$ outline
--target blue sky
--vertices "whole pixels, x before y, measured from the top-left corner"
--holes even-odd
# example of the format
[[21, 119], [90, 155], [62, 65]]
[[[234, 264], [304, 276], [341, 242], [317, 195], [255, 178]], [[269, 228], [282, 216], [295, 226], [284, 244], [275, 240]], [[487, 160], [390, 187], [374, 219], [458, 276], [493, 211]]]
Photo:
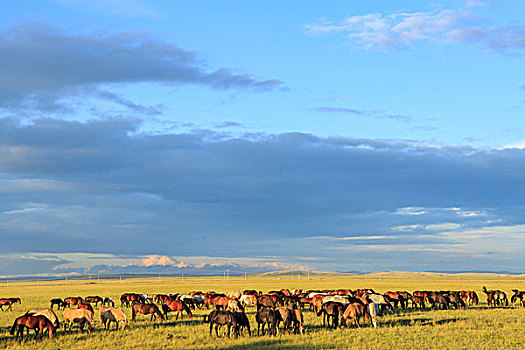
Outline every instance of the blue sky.
[[224, 267], [244, 271], [283, 269], [354, 271], [390, 270], [461, 271], [467, 270], [522, 271], [525, 144], [523, 119], [525, 112], [525, 83], [523, 57], [525, 50], [525, 6], [517, 1], [334, 1], [329, 4], [267, 1], [263, 3], [200, 1], [176, 4], [170, 1], [58, 0], [10, 3], [0, 15], [0, 236], [5, 243], [0, 248], [0, 263], [5, 274], [93, 272], [220, 272]]

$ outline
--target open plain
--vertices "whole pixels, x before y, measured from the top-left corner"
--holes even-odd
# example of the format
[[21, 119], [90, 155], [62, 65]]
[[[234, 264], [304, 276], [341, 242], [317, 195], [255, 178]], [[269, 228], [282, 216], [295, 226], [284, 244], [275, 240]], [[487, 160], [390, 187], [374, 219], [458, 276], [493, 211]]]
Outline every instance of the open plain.
[[[489, 307], [481, 290], [484, 285], [489, 289], [502, 289], [510, 298], [512, 289], [525, 290], [525, 279], [521, 276], [481, 275], [402, 274], [361, 276], [349, 275], [315, 275], [310, 278], [286, 275], [262, 275], [246, 277], [231, 277], [227, 281], [223, 277], [161, 278], [91, 281], [48, 282], [32, 283], [26, 282], [0, 286], [0, 297], [20, 297], [23, 303], [13, 305], [13, 311], [0, 311], [0, 347], [8, 349], [239, 349], [253, 348], [314, 349], [348, 348], [363, 349], [516, 349], [525, 347], [525, 309], [519, 306]], [[360, 329], [350, 327], [334, 330], [323, 328], [322, 317], [316, 317], [311, 310], [303, 309], [306, 331], [305, 335], [256, 336], [255, 308], [249, 307], [246, 311], [252, 327], [252, 337], [242, 336], [236, 339], [209, 337], [209, 325], [203, 322], [203, 316], [212, 310], [195, 310], [193, 319], [184, 318], [176, 321], [173, 313], [165, 322], [149, 322], [149, 316], [139, 315], [136, 322], [131, 322], [128, 328], [122, 331], [105, 331], [102, 327], [98, 314], [99, 307], [95, 308], [96, 329], [91, 333], [80, 333], [77, 326], [73, 332], [65, 334], [62, 326], [53, 339], [33, 340], [33, 333], [22, 342], [14, 339], [8, 332], [15, 318], [26, 311], [35, 308], [48, 308], [50, 299], [58, 297], [98, 295], [112, 298], [120, 307], [119, 296], [125, 292], [152, 293], [186, 293], [197, 290], [223, 292], [238, 289], [253, 289], [265, 292], [283, 288], [298, 288], [302, 289], [371, 288], [380, 293], [392, 290], [475, 290], [480, 298], [480, 305], [462, 310], [434, 310], [396, 309], [395, 314], [380, 317], [379, 328], [372, 328], [368, 322]], [[131, 313], [130, 308], [123, 308], [130, 319]], [[57, 315], [62, 321], [62, 311], [57, 311]]]

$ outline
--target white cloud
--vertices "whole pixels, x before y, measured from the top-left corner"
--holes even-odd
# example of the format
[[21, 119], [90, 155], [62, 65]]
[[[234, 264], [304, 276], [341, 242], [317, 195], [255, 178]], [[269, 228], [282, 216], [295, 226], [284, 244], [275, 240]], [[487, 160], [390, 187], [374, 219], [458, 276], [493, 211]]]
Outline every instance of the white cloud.
[[325, 19], [319, 23], [304, 25], [303, 29], [307, 34], [324, 35], [332, 33], [344, 34], [353, 48], [372, 50], [407, 49], [414, 47], [418, 43], [430, 42], [440, 44], [472, 44], [489, 51], [498, 52], [516, 52], [525, 49], [525, 26], [520, 24], [501, 26], [491, 26], [473, 10], [477, 7], [486, 6], [486, 2], [478, 1], [467, 1], [464, 7], [430, 12], [397, 12], [390, 14], [375, 13], [350, 16], [335, 24]]
[[396, 210], [396, 214], [405, 215], [423, 215], [427, 213], [427, 211], [425, 208], [415, 207], [403, 207], [405, 208], [400, 208]]

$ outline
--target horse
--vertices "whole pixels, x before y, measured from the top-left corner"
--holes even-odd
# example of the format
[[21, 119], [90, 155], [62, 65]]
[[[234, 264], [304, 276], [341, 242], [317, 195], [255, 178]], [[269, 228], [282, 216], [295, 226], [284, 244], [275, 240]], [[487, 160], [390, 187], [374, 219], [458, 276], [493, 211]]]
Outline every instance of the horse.
[[263, 307], [275, 309], [276, 303], [273, 297], [269, 295], [262, 295], [258, 297], [257, 298], [256, 304], [257, 310], [259, 310]]
[[59, 311], [61, 307], [64, 308], [67, 306], [67, 303], [63, 300], [60, 298], [55, 298], [50, 300], [51, 303], [50, 308], [53, 309], [53, 306], [56, 305], [57, 305]]
[[425, 302], [424, 297], [416, 295], [412, 295], [410, 300], [412, 301], [412, 307], [417, 309], [418, 308], [422, 310], [426, 309], [425, 308]]
[[302, 335], [304, 331], [304, 322], [303, 315], [300, 309], [299, 310], [295, 304], [293, 304], [291, 309], [292, 311], [292, 315], [291, 313], [294, 331], [295, 334], [299, 333]]
[[242, 291], [238, 290], [233, 290], [227, 293], [227, 295], [228, 297], [233, 298], [239, 299], [242, 295]]
[[466, 306], [466, 305], [463, 299], [456, 293], [451, 293], [447, 296], [447, 300], [449, 304], [449, 305], [453, 305], [455, 309], [459, 309], [460, 308], [464, 310], [465, 310]]
[[123, 293], [120, 298], [121, 306], [123, 306], [130, 307], [131, 303], [135, 302], [144, 303], [144, 297], [139, 294], [135, 293]]
[[513, 289], [514, 294], [511, 297], [511, 303], [514, 305], [519, 300], [521, 306], [525, 306], [525, 291], [520, 291], [516, 289]]
[[115, 303], [114, 302], [111, 298], [105, 297], [103, 297], [102, 300], [102, 306], [106, 306], [106, 304], [109, 308], [109, 306], [114, 307]]
[[33, 329], [37, 330], [34, 338], [38, 338], [38, 331], [40, 334], [40, 338], [43, 338], [43, 334], [44, 328], [48, 328], [48, 334], [49, 338], [52, 338], [56, 330], [54, 326], [50, 320], [46, 317], [42, 315], [31, 315], [25, 314], [17, 318], [16, 318], [10, 330], [10, 334], [14, 335], [16, 330], [17, 332], [15, 336], [16, 339], [20, 334], [20, 339], [23, 339], [24, 328]]
[[101, 315], [101, 319], [105, 329], [106, 330], [110, 329], [110, 325], [112, 321], [113, 322], [117, 323], [115, 328], [117, 331], [119, 327], [119, 323], [122, 322], [122, 331], [127, 325], [127, 318], [125, 314], [123, 312], [121, 308], [108, 308], [104, 310], [104, 311]]
[[237, 299], [232, 299], [234, 300], [229, 300], [227, 304], [226, 310], [231, 311], [239, 312], [243, 312], [245, 311], [243, 306], [239, 300]]
[[81, 302], [77, 303], [77, 308], [80, 309], [85, 309], [94, 314], [94, 310], [92, 306], [91, 306], [89, 302], [79, 301]]
[[256, 305], [257, 299], [254, 295], [249, 295], [245, 294], [240, 297], [240, 301], [243, 306], [252, 306]]
[[290, 330], [292, 326], [292, 310], [288, 308], [282, 307], [280, 307], [276, 309], [276, 313], [278, 317], [276, 319], [277, 323], [276, 327], [278, 331], [280, 322], [281, 320], [283, 323], [283, 329], [285, 333], [290, 334]]
[[217, 296], [212, 299], [212, 304], [216, 307], [214, 308], [219, 309], [226, 310], [227, 307], [229, 302], [235, 299], [223, 296]]
[[245, 312], [232, 311], [233, 314], [236, 320], [237, 327], [236, 327], [235, 331], [238, 337], [239, 334], [240, 336], [241, 329], [245, 329], [245, 333], [247, 331], [248, 335], [251, 336], [250, 324]]
[[[11, 310], [12, 310], [12, 304], [18, 303], [14, 301], [10, 298], [4, 298], [0, 299], [0, 310], [4, 311]], [[5, 306], [7, 306], [7, 309], [5, 310], [2, 308]], [[19, 303], [21, 303], [21, 302], [17, 302]]]
[[184, 310], [187, 314], [189, 318], [192, 318], [193, 316], [190, 309], [189, 308], [183, 301], [179, 300], [168, 300], [162, 304], [162, 310], [164, 314], [166, 319], [168, 319], [168, 317], [167, 313], [171, 311], [173, 311], [177, 312], [176, 319], [178, 319], [179, 315]]
[[407, 296], [411, 293], [405, 292], [393, 292], [389, 291], [384, 294], [384, 295], [390, 299], [393, 303], [394, 304], [394, 308], [396, 308], [399, 303], [402, 309], [406, 309], [408, 303], [409, 297]]
[[387, 310], [389, 314], [394, 314], [394, 309], [392, 305], [386, 296], [380, 294], [374, 293], [366, 293], [361, 296], [363, 297], [368, 301], [377, 304], [381, 310], [381, 313], [385, 314], [383, 313]]
[[326, 327], [330, 328], [330, 319], [332, 319], [332, 327], [335, 329], [338, 325], [339, 315], [343, 314], [345, 310], [345, 306], [341, 303], [335, 302], [330, 301], [322, 305], [320, 310], [317, 312], [317, 316], [321, 316], [323, 313], [323, 327], [326, 323]]
[[277, 335], [277, 314], [275, 310], [271, 308], [262, 307], [257, 310], [256, 316], [255, 318], [258, 325], [258, 329], [257, 333], [258, 337], [260, 332], [264, 335], [265, 333], [264, 328], [267, 323], [268, 325], [268, 329], [269, 335]]
[[103, 302], [103, 298], [99, 296], [89, 296], [85, 298], [84, 299], [84, 300], [90, 303], [94, 303], [96, 308], [99, 302], [101, 303]]
[[487, 302], [488, 306], [491, 306], [493, 301], [494, 306], [497, 306], [505, 304], [505, 306], [508, 306], [508, 300], [505, 292], [498, 290], [487, 290], [485, 286], [483, 286], [482, 290], [487, 296]]
[[66, 331], [66, 326], [70, 332], [71, 331], [71, 327], [73, 323], [79, 323], [79, 327], [81, 332], [83, 333], [84, 326], [87, 322], [88, 326], [88, 332], [90, 332], [94, 329], [93, 322], [93, 313], [92, 313], [86, 309], [81, 308], [77, 309], [68, 308], [64, 310], [63, 314], [64, 322], [64, 331]]
[[67, 305], [69, 307], [77, 305], [78, 303], [83, 301], [83, 298], [81, 297], [66, 297], [64, 300], [64, 301]]
[[357, 303], [352, 303], [347, 306], [342, 315], [341, 322], [341, 328], [345, 327], [347, 318], [351, 318], [352, 319], [357, 327], [357, 328], [361, 328], [360, 327], [359, 321], [361, 317], [368, 318], [366, 317], [370, 318], [370, 315], [368, 314], [367, 307], [366, 308], [363, 304]]
[[145, 315], [151, 314], [151, 318], [150, 321], [153, 321], [154, 317], [156, 319], [157, 315], [159, 316], [160, 320], [160, 321], [164, 321], [164, 318], [161, 312], [156, 304], [149, 304], [133, 303], [132, 306], [132, 321], [135, 321], [136, 316], [137, 312]]
[[213, 326], [215, 323], [215, 332], [217, 337], [219, 337], [218, 329], [224, 325], [228, 326], [227, 327], [227, 331], [228, 337], [230, 337], [230, 333], [232, 326], [234, 329], [234, 336], [236, 339], [237, 333], [237, 320], [233, 313], [229, 311], [220, 310], [216, 309], [210, 313], [205, 321], [210, 323], [210, 330], [209, 332], [211, 338], [212, 334]]
[[27, 312], [26, 311], [26, 315], [36, 316], [41, 315], [49, 319], [52, 323], [54, 327], [58, 329], [60, 324], [60, 323], [57, 316], [52, 309], [34, 309]]

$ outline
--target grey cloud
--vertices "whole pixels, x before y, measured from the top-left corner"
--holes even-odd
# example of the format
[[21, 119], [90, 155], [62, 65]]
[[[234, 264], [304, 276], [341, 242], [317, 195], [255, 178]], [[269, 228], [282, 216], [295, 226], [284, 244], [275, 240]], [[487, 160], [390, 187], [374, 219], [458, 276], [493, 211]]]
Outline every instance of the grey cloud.
[[112, 84], [153, 83], [172, 84], [196, 84], [218, 89], [244, 89], [254, 91], [265, 91], [284, 88], [283, 83], [277, 79], [261, 80], [248, 73], [237, 74], [231, 69], [221, 68], [214, 70], [208, 68], [200, 55], [193, 51], [189, 51], [170, 43], [159, 40], [150, 35], [142, 33], [128, 33], [110, 34], [106, 33], [74, 34], [58, 28], [39, 23], [26, 23], [1, 31], [0, 37], [0, 107], [7, 110], [18, 111], [29, 110], [48, 111], [60, 111], [73, 109], [72, 103], [86, 102], [84, 96], [109, 100], [136, 111], [141, 111], [151, 114], [159, 113], [158, 107], [143, 107], [115, 93], [108, 91]]
[[[246, 257], [274, 255], [305, 257], [331, 254], [324, 245], [301, 245], [302, 238], [322, 235], [340, 237], [351, 235], [397, 235], [393, 227], [405, 225], [421, 225], [434, 229], [413, 234], [435, 234], [437, 228], [447, 229], [446, 223], [461, 225], [462, 230], [490, 226], [523, 224], [522, 211], [525, 195], [525, 149], [484, 150], [467, 147], [431, 147], [405, 140], [377, 140], [337, 137], [325, 138], [303, 133], [268, 135], [261, 134], [238, 138], [207, 130], [176, 134], [150, 135], [137, 132], [141, 120], [118, 118], [81, 123], [48, 118], [25, 125], [4, 117], [0, 122], [0, 174], [18, 186], [4, 192], [0, 183], [0, 236], [3, 240], [2, 252], [20, 251], [20, 246], [29, 251], [67, 253], [80, 242], [85, 253], [195, 255]], [[421, 208], [429, 215], [406, 215], [407, 208]], [[454, 208], [461, 208], [463, 215], [451, 210], [432, 210], [427, 208]], [[294, 240], [294, 248], [281, 243], [284, 238]], [[420, 245], [430, 249], [428, 241]]]

